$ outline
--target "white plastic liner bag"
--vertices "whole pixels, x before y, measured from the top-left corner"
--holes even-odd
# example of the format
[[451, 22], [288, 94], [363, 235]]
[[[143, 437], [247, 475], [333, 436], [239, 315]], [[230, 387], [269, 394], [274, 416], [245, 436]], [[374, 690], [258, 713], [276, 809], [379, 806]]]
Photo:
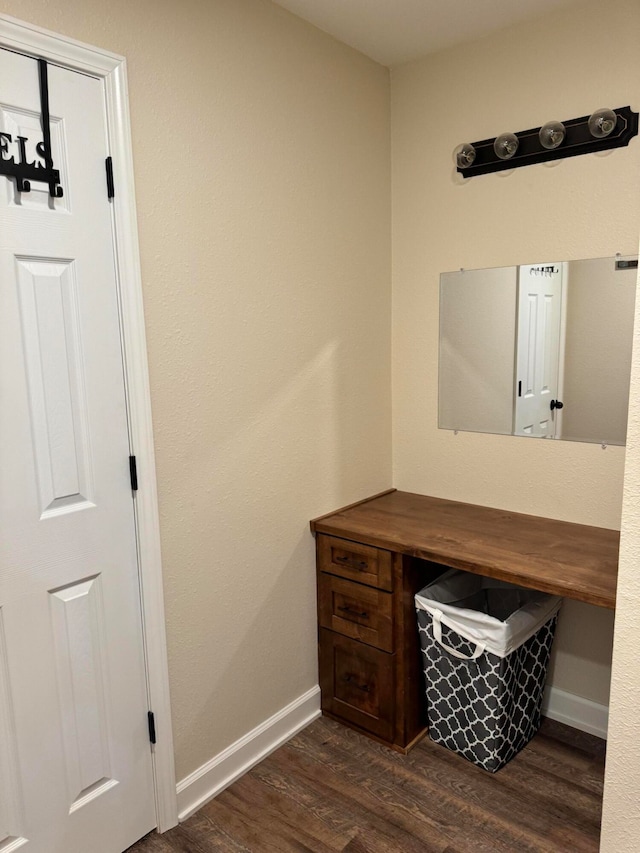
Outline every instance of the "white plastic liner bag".
[[[477, 647], [471, 658], [478, 658], [485, 650], [503, 659], [530, 638], [557, 613], [563, 600], [559, 597], [520, 587], [507, 582], [457, 570], [449, 570], [415, 596], [415, 607], [427, 611], [432, 617], [437, 640], [442, 645], [440, 625], [444, 624]], [[451, 648], [442, 647], [458, 658], [469, 657]]]
[[429, 738], [493, 773], [515, 756], [539, 729], [541, 708], [548, 665], [561, 599], [538, 591], [523, 589], [509, 583], [450, 569], [415, 596], [427, 702]]

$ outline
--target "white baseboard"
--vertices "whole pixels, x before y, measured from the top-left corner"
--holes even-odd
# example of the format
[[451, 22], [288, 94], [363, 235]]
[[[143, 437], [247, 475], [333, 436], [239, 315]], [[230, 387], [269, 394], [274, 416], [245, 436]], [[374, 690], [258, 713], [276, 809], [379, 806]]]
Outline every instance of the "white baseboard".
[[320, 716], [320, 688], [316, 686], [282, 709], [182, 780], [177, 784], [178, 818], [183, 822], [198, 809], [221, 792], [268, 755]]
[[[207, 802], [212, 799], [268, 755], [320, 716], [320, 688], [316, 686], [288, 705], [179, 782], [177, 788], [179, 821], [184, 821]], [[542, 713], [549, 718], [605, 739], [607, 735], [608, 707], [552, 687], [548, 687], [543, 700]]]
[[542, 713], [549, 718], [605, 739], [607, 738], [608, 718], [609, 707], [553, 687], [548, 687], [545, 692], [542, 707]]

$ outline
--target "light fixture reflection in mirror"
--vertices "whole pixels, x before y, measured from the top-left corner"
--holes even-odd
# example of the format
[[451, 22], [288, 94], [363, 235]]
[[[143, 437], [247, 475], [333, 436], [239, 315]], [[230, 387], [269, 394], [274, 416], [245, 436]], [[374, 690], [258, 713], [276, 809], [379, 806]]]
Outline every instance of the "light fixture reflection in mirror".
[[441, 274], [438, 425], [444, 429], [537, 437], [619, 445], [625, 444], [637, 269], [635, 262], [603, 258], [564, 262], [549, 260], [536, 264]]

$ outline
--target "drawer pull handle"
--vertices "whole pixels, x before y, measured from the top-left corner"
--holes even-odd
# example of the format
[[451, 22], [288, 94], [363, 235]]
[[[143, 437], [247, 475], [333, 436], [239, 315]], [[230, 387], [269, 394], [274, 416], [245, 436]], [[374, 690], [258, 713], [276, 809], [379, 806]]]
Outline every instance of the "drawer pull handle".
[[368, 693], [370, 692], [370, 686], [367, 684], [360, 684], [355, 681], [353, 675], [347, 674], [344, 678], [345, 682], [350, 684], [359, 690]]
[[354, 610], [351, 606], [347, 605], [345, 606], [339, 606], [337, 609], [349, 615], [354, 616], [365, 619], [369, 617], [368, 611], [360, 611]]
[[344, 555], [336, 557], [336, 561], [344, 564], [348, 564], [355, 568], [359, 570], [364, 570], [368, 568], [368, 563], [365, 561], [352, 561], [347, 555]]

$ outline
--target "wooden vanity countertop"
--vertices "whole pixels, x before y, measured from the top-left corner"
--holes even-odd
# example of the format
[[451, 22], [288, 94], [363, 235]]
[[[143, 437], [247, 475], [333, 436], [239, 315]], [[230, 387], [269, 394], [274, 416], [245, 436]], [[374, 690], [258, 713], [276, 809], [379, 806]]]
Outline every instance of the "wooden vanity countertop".
[[447, 566], [504, 580], [527, 587], [608, 608], [615, 609], [619, 540], [619, 531], [567, 522], [394, 490], [390, 490], [311, 521], [313, 533], [323, 533], [436, 562]]

